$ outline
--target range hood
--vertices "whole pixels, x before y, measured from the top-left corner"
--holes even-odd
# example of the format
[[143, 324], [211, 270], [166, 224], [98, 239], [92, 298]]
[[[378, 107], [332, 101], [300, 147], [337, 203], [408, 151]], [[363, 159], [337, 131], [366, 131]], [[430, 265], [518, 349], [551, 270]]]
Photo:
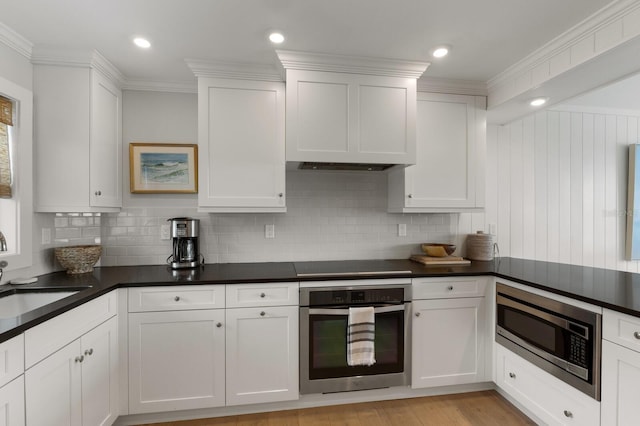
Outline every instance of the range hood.
[[379, 171], [416, 164], [416, 92], [417, 80], [430, 64], [422, 62], [393, 60], [381, 58], [358, 57], [278, 50], [277, 54], [284, 69], [286, 84], [286, 158], [289, 168], [294, 167], [307, 170], [334, 170]]

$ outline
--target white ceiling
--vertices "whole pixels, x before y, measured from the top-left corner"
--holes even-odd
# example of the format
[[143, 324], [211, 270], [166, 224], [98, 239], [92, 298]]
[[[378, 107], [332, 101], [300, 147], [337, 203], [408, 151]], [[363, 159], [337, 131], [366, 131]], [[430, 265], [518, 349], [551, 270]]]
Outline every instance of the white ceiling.
[[[554, 38], [615, 0], [318, 0], [0, 0], [0, 21], [39, 47], [45, 46], [96, 49], [119, 69], [127, 79], [167, 82], [192, 82], [196, 79], [185, 63], [184, 58], [264, 64], [276, 64], [275, 47], [265, 38], [271, 29], [281, 30], [287, 38], [279, 49], [433, 62], [424, 75], [430, 77], [470, 80], [485, 82]], [[453, 48], [448, 58], [431, 61], [429, 50], [437, 44], [449, 44]], [[146, 36], [153, 44], [151, 49], [142, 51], [131, 44], [133, 35]]]

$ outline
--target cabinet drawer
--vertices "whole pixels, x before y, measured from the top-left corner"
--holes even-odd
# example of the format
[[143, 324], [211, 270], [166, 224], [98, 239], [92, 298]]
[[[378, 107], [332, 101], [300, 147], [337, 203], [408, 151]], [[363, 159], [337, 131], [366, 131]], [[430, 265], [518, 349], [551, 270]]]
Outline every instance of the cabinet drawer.
[[486, 285], [486, 279], [480, 278], [439, 278], [435, 279], [427, 278], [421, 279], [412, 279], [412, 295], [413, 300], [425, 299], [444, 298], [469, 297], [483, 297]]
[[607, 309], [603, 310], [603, 338], [638, 352], [640, 352], [640, 318], [628, 315]]
[[246, 307], [269, 306], [277, 306], [298, 305], [299, 296], [298, 287], [298, 282], [292, 283], [273, 283], [251, 284], [235, 284], [226, 286], [226, 308]]
[[500, 345], [496, 345], [497, 351], [497, 365], [496, 380], [498, 386], [546, 424], [553, 425], [568, 425], [573, 424], [583, 426], [600, 425], [600, 403], [528, 362]]
[[0, 387], [17, 377], [24, 372], [24, 337], [22, 334], [0, 344]]
[[225, 308], [225, 285], [199, 285], [195, 286], [183, 286], [128, 288], [128, 312], [134, 312], [169, 311], [221, 308]]
[[116, 315], [117, 311], [117, 303], [116, 290], [99, 297], [28, 330], [24, 333], [25, 343], [25, 368], [28, 368], [79, 337], [108, 319]]

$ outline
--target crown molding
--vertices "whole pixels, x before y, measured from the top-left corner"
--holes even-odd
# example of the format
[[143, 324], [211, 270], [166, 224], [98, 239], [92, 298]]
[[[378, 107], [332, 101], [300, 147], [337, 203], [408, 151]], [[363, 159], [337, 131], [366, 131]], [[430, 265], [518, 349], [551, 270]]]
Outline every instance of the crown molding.
[[154, 81], [140, 80], [126, 79], [121, 88], [122, 90], [141, 91], [166, 92], [179, 93], [184, 93], [197, 94], [197, 83], [195, 82]]
[[0, 23], [0, 43], [4, 44], [18, 53], [30, 60], [32, 55], [33, 47], [34, 45], [27, 39], [16, 32], [12, 29], [1, 22]]
[[262, 64], [239, 62], [230, 62], [194, 59], [185, 59], [186, 64], [192, 71], [196, 77], [206, 77], [269, 81], [275, 81], [279, 82], [283, 81], [281, 74], [275, 66]]
[[291, 69], [313, 71], [323, 71], [387, 76], [419, 79], [430, 64], [429, 62], [410, 61], [393, 59], [340, 55], [283, 50], [276, 50], [276, 53], [284, 69]]
[[470, 80], [464, 80], [429, 77], [422, 76], [417, 82], [417, 91], [421, 92], [425, 92], [449, 94], [468, 95], [487, 96], [487, 86], [484, 81]]
[[36, 46], [33, 50], [31, 61], [34, 65], [40, 65], [61, 66], [85, 68], [92, 68], [97, 70], [103, 74], [117, 85], [122, 86], [126, 79], [124, 75], [110, 62], [101, 54], [98, 51], [90, 49], [74, 49], [62, 48], [44, 47]]
[[496, 87], [507, 83], [525, 73], [533, 70], [538, 66], [549, 60], [558, 54], [568, 50], [573, 46], [586, 39], [595, 35], [597, 31], [618, 20], [636, 10], [640, 9], [640, 3], [636, 0], [617, 1], [604, 7], [544, 45], [537, 49], [535, 51], [498, 74], [487, 81], [488, 90], [491, 91]]

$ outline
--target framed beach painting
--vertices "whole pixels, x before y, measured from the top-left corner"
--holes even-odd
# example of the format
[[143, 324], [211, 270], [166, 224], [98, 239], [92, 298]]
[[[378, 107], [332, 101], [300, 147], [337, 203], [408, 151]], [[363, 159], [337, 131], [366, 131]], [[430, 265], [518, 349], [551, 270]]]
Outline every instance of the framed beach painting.
[[131, 143], [129, 147], [130, 163], [130, 193], [197, 193], [198, 189], [197, 150], [197, 144], [168, 144], [146, 143]]

